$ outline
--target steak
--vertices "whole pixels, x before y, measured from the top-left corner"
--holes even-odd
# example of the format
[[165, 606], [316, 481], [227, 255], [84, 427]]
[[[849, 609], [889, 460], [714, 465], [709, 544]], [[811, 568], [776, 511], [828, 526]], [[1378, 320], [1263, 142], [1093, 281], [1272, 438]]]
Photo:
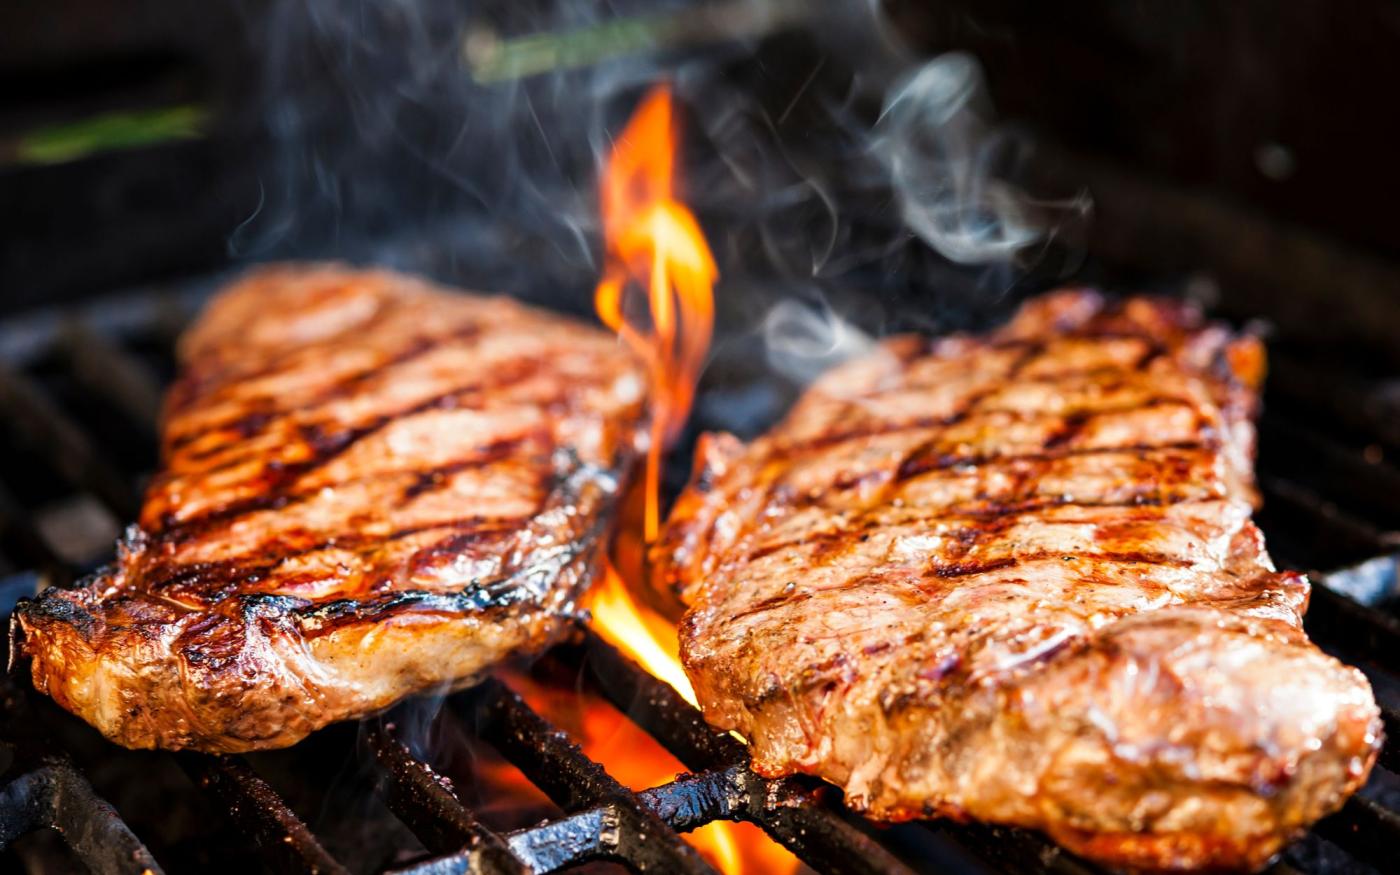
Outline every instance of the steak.
[[49, 589], [17, 608], [16, 617], [36, 687], [125, 746], [232, 752], [287, 746], [326, 724], [375, 712], [412, 693], [459, 687], [514, 650], [544, 647], [564, 626], [601, 558], [620, 481], [637, 455], [645, 406], [643, 373], [611, 335], [503, 298], [454, 293], [405, 276], [324, 266], [288, 266], [258, 270], [218, 296], [178, 346], [182, 373], [167, 399], [162, 435], [162, 463], [114, 564], [72, 589]]
[[1009, 325], [984, 337], [898, 338], [820, 378], [774, 431], [746, 446], [729, 435], [703, 439], [694, 476], [651, 555], [658, 585], [673, 587], [688, 606], [681, 630], [682, 658], [709, 723], [744, 735], [761, 774], [811, 773], [841, 786], [851, 807], [887, 821], [943, 815], [1040, 829], [1076, 853], [1110, 864], [1150, 869], [1257, 868], [1363, 783], [1380, 747], [1379, 712], [1364, 675], [1320, 652], [1300, 629], [1310, 586], [1301, 574], [1275, 571], [1253, 522], [1253, 418], [1264, 364], [1261, 343], [1205, 321], [1191, 305], [1139, 298], [1115, 303], [1075, 290], [1033, 300]]

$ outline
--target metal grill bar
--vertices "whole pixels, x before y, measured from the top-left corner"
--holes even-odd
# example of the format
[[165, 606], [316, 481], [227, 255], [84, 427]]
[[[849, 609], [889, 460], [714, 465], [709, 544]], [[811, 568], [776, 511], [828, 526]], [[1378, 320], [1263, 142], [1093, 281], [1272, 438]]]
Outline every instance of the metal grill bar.
[[1381, 664], [1391, 666], [1400, 665], [1400, 619], [1377, 610], [1368, 608], [1331, 588], [1323, 575], [1314, 581], [1307, 619], [1307, 625], [1310, 632], [1325, 640], [1345, 646], [1354, 651], [1361, 650]]
[[1330, 557], [1343, 557], [1342, 561], [1378, 555], [1394, 550], [1397, 546], [1394, 537], [1303, 485], [1276, 475], [1262, 473], [1258, 476], [1260, 488], [1265, 497], [1264, 509], [1266, 514], [1286, 529], [1286, 538], [1275, 538], [1269, 542], [1269, 550], [1276, 560], [1287, 565], [1307, 567], [1314, 564], [1310, 557], [1320, 550]]
[[709, 772], [701, 775], [685, 774], [662, 786], [642, 791], [639, 795], [646, 806], [678, 831], [686, 832], [717, 820], [738, 821], [743, 804], [748, 801], [745, 793], [746, 769], [736, 766], [720, 772]]
[[459, 801], [442, 779], [426, 764], [414, 757], [405, 745], [393, 736], [392, 727], [377, 721], [369, 724], [368, 739], [372, 750], [387, 772], [385, 794], [390, 809], [409, 826], [430, 851], [440, 854], [459, 853], [471, 858], [476, 871], [506, 875], [522, 875], [530, 870], [511, 853], [507, 843], [479, 822]]
[[1400, 453], [1400, 425], [1391, 409], [1386, 409], [1373, 394], [1358, 386], [1355, 379], [1319, 366], [1317, 362], [1303, 362], [1289, 355], [1277, 353], [1270, 355], [1268, 386], [1270, 394], [1283, 400], [1303, 414], [1314, 421], [1336, 423], [1343, 428], [1377, 442], [1393, 453]]
[[1400, 494], [1400, 471], [1380, 462], [1368, 461], [1362, 452], [1339, 445], [1315, 429], [1266, 412], [1260, 424], [1269, 470], [1286, 470], [1287, 475], [1323, 495], [1345, 495], [1349, 507], [1365, 513], [1368, 519], [1379, 519], [1393, 527], [1397, 521], [1396, 499]]
[[[696, 775], [689, 775], [635, 795], [647, 812], [682, 832], [719, 819], [746, 820], [760, 824], [795, 851], [810, 855], [823, 871], [843, 873], [907, 873], [911, 871], [878, 844], [827, 809], [819, 809], [811, 789], [797, 782], [774, 782], [759, 778], [746, 767], [746, 753], [733, 739], [708, 729], [697, 713], [682, 701], [678, 713], [693, 732], [687, 745], [693, 750], [706, 749], [734, 763]], [[509, 845], [516, 855], [540, 872], [616, 853], [598, 840], [615, 816], [616, 797], [577, 790], [595, 780], [601, 770], [585, 758], [562, 758], [551, 752], [548, 726], [515, 695], [498, 682], [489, 682], [484, 688], [453, 705], [474, 719], [496, 707], [509, 709], [488, 718], [480, 732], [531, 777], [566, 809], [590, 800], [602, 802], [570, 816], [509, 835]], [[589, 652], [613, 657], [616, 670], [628, 672], [634, 685], [649, 686], [659, 682], [594, 637]], [[451, 800], [452, 806], [433, 815], [449, 821], [465, 814], [449, 791], [440, 801]], [[439, 871], [442, 860], [404, 871], [420, 872]], [[578, 771], [582, 768], [595, 773], [580, 782]], [[676, 705], [678, 699], [660, 703], [663, 707]], [[622, 788], [623, 799], [633, 796]]]
[[937, 827], [951, 834], [981, 857], [1007, 871], [1037, 875], [1103, 875], [1103, 871], [1039, 837], [1025, 831], [979, 824], [949, 825]]
[[23, 772], [0, 788], [0, 848], [21, 836], [45, 828], [55, 829], [95, 875], [160, 875], [162, 869], [138, 837], [130, 830], [110, 804], [96, 795], [88, 782], [64, 757], [45, 757], [37, 767]]
[[1393, 773], [1400, 775], [1400, 710], [1384, 704], [1381, 706], [1383, 729], [1387, 742], [1382, 749], [1379, 758], [1380, 765]]
[[588, 758], [570, 738], [534, 712], [518, 695], [493, 678], [469, 693], [450, 700], [455, 708], [467, 711], [471, 723], [479, 727], [479, 735], [498, 749], [537, 786], [568, 812], [591, 806], [607, 806], [599, 821], [603, 826], [599, 848], [604, 857], [628, 861], [645, 870], [684, 873], [712, 873], [711, 867], [633, 794], [611, 777], [602, 766]]
[[1395, 864], [1400, 847], [1400, 814], [1387, 809], [1363, 795], [1357, 795], [1348, 800], [1340, 812], [1318, 823], [1315, 828], [1318, 833], [1383, 871]]
[[[608, 835], [611, 812], [608, 806], [596, 806], [563, 819], [509, 834], [510, 845], [521, 859], [529, 860], [537, 871], [550, 871], [600, 856], [605, 849], [600, 838]], [[636, 795], [647, 810], [679, 832], [689, 831], [717, 820], [731, 819], [725, 791], [735, 779], [728, 775], [687, 775], [667, 784], [640, 792]]]
[[176, 757], [192, 780], [225, 806], [232, 821], [244, 832], [254, 838], [273, 871], [287, 873], [310, 873], [314, 875], [348, 875], [348, 871], [325, 850], [306, 826], [276, 793], [240, 758], [182, 754]]
[[139, 509], [134, 488], [120, 472], [100, 456], [88, 434], [66, 414], [30, 378], [0, 363], [0, 408], [8, 413], [10, 421], [33, 448], [45, 456], [57, 472], [76, 489], [94, 496], [120, 520], [134, 519]]
[[[14, 760], [7, 770], [12, 776], [0, 789], [0, 848], [22, 836], [48, 827], [58, 833], [73, 852], [97, 875], [159, 875], [162, 870], [154, 857], [108, 802], [100, 797], [65, 752], [55, 752], [30, 701], [31, 693], [27, 685], [17, 685], [14, 667], [0, 677], [0, 727]], [[14, 647], [13, 632], [8, 642], [10, 650]]]
[[152, 435], [160, 414], [161, 402], [159, 382], [144, 364], [81, 320], [70, 319], [65, 321], [61, 341], [64, 352], [71, 361], [74, 377], [96, 394], [109, 399], [133, 422], [143, 427]]

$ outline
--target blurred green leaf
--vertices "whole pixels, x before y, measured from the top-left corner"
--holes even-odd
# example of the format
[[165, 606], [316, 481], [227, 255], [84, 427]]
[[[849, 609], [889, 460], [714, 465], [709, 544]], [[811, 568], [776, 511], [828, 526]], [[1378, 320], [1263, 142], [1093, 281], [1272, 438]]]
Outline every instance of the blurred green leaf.
[[14, 163], [51, 164], [71, 161], [101, 152], [138, 147], [171, 141], [192, 139], [202, 136], [209, 114], [203, 106], [187, 104], [155, 109], [107, 113], [76, 121], [29, 131], [19, 137], [12, 152]]

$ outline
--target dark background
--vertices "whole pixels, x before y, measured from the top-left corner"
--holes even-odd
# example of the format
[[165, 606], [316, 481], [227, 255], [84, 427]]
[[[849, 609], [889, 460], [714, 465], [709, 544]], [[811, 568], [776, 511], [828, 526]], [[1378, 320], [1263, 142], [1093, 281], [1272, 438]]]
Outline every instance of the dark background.
[[[451, 251], [452, 278], [477, 284], [528, 283], [521, 270], [584, 285], [594, 271], [590, 200], [598, 131], [611, 129], [638, 89], [580, 112], [597, 80], [585, 73], [481, 87], [461, 71], [458, 48], [464, 29], [484, 20], [508, 36], [593, 23], [687, 4], [254, 2], [133, 0], [120, 8], [91, 0], [0, 6], [0, 307], [12, 311], [264, 258], [326, 256], [392, 261], [414, 237]], [[1038, 145], [1022, 171], [1049, 193], [1088, 190], [1095, 206], [1090, 223], [1065, 234], [1072, 254], [1043, 271], [1052, 280], [1080, 277], [1147, 286], [1207, 277], [1204, 294], [1230, 316], [1267, 315], [1277, 326], [1363, 341], [1385, 354], [1399, 322], [1400, 224], [1392, 94], [1400, 79], [1400, 8], [1388, 2], [1088, 2], [1073, 4], [886, 0], [887, 27], [909, 45], [911, 59], [951, 49], [968, 49], [982, 60], [998, 115]], [[887, 67], [852, 39], [835, 13], [818, 7], [803, 24], [754, 37], [738, 51], [706, 45], [709, 60], [689, 103], [702, 128], [721, 113], [706, 103], [739, 94], [761, 109], [775, 139], [805, 156], [789, 162], [815, 177], [844, 165], [821, 100], [860, 91], [849, 112], [869, 118]], [[197, 139], [108, 151], [48, 166], [15, 159], [16, 145], [37, 130], [106, 112], [173, 105], [201, 105], [209, 115]], [[727, 225], [748, 217], [752, 188], [727, 200], [706, 184], [698, 201], [721, 260], [751, 248]], [[898, 264], [875, 263], [884, 278], [916, 265], [906, 284], [926, 283], [924, 254], [903, 253]], [[863, 212], [843, 202], [843, 220]], [[690, 157], [707, 161], [703, 140]], [[769, 252], [763, 269], [783, 264]], [[639, 83], [653, 67], [632, 70]]]

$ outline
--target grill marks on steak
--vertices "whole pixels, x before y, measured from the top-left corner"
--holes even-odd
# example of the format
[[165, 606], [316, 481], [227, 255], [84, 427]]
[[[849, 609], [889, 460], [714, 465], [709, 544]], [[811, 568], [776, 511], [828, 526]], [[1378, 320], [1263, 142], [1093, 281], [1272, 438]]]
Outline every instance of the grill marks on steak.
[[1253, 523], [1253, 415], [1264, 362], [1258, 342], [1208, 323], [1186, 305], [1142, 299], [1109, 305], [1093, 294], [1069, 291], [1033, 301], [1007, 326], [984, 338], [892, 339], [873, 356], [840, 367], [817, 382], [776, 430], [747, 446], [724, 434], [703, 439], [693, 483], [682, 495], [652, 555], [654, 572], [690, 605], [681, 628], [682, 657], [708, 720], [749, 739], [756, 769], [766, 774], [815, 773], [843, 787], [851, 805], [884, 819], [947, 815], [1039, 828], [1075, 851], [1117, 865], [1151, 868], [1256, 867], [1362, 783], [1379, 747], [1378, 710], [1364, 677], [1318, 651], [1300, 631], [1308, 590], [1302, 575], [1275, 572]]
[[258, 271], [218, 297], [180, 343], [182, 372], [166, 403], [161, 469], [150, 486], [139, 522], [121, 543], [119, 561], [73, 590], [49, 590], [16, 612], [38, 687], [124, 745], [232, 751], [288, 745], [329, 722], [371, 713], [412, 692], [461, 683], [513, 650], [547, 644], [593, 572], [621, 477], [635, 456], [643, 407], [641, 374], [611, 336], [506, 300], [451, 293], [399, 275], [324, 267], [286, 267]]

